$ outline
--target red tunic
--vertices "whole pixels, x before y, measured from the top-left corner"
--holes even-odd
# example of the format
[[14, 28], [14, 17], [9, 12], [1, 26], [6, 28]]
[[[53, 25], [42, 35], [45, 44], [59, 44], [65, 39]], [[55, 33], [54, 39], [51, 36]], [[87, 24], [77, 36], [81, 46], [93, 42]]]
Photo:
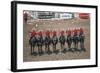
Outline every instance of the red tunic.
[[35, 36], [36, 35], [36, 31], [34, 29], [31, 33], [31, 36]]
[[42, 36], [42, 31], [40, 31], [39, 30], [38, 35]]
[[66, 31], [67, 34], [70, 35], [71, 35], [71, 30]]
[[64, 31], [61, 31], [61, 35], [64, 35]]
[[47, 35], [45, 36], [50, 36], [50, 31], [47, 30], [45, 34]]
[[56, 36], [57, 32], [55, 31], [53, 31], [53, 36]]
[[75, 29], [73, 31], [74, 35], [77, 35], [78, 32], [77, 31], [79, 30]]
[[80, 28], [79, 31], [82, 35], [84, 32], [83, 28]]

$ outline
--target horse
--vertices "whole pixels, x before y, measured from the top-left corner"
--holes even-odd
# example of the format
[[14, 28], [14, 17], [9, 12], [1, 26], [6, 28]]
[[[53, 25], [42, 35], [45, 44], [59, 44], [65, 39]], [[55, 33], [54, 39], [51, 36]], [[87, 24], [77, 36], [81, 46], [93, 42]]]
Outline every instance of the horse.
[[[65, 36], [63, 35], [62, 34], [59, 38], [60, 46], [61, 44], [61, 49], [64, 49], [65, 41]], [[61, 51], [64, 52], [64, 50]]]
[[43, 38], [44, 37], [40, 36], [38, 38], [37, 36], [37, 41], [38, 51], [41, 56], [43, 53], [42, 47], [44, 42]]
[[81, 51], [86, 51], [85, 46], [84, 48], [84, 43], [85, 37], [82, 33], [82, 35], [79, 35], [79, 40]]
[[57, 42], [58, 44], [58, 40], [57, 36], [53, 36], [52, 39], [53, 51], [56, 53], [58, 53], [58, 50], [56, 48]]
[[34, 50], [35, 47], [37, 42], [36, 36], [32, 36], [31, 38], [30, 36], [29, 42], [31, 50], [31, 56], [32, 54], [36, 55], [36, 52]]
[[50, 49], [51, 40], [50, 36], [45, 36], [44, 42], [45, 46], [45, 51], [49, 54], [53, 53], [50, 51]]
[[68, 35], [67, 38], [66, 43], [68, 44], [68, 48], [71, 49], [72, 39], [71, 35]]

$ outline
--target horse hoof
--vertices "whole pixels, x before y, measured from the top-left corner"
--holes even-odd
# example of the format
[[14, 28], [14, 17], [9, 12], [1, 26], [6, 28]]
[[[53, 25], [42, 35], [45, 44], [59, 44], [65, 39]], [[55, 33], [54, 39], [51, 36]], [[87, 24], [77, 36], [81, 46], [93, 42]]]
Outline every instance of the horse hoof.
[[44, 52], [39, 52], [39, 54], [40, 56], [44, 54]]
[[53, 53], [50, 51], [48, 51], [47, 54], [49, 54], [49, 55]]
[[75, 48], [74, 47], [74, 51], [79, 51], [79, 49]]
[[85, 52], [86, 52], [86, 49], [84, 48], [80, 49]]
[[57, 54], [59, 53], [59, 50], [55, 50], [54, 53]]
[[75, 51], [74, 48], [69, 48], [68, 51], [70, 52], [74, 52]]
[[65, 53], [68, 51], [65, 49], [60, 52]]
[[35, 52], [33, 52], [32, 55], [37, 56], [37, 53]]

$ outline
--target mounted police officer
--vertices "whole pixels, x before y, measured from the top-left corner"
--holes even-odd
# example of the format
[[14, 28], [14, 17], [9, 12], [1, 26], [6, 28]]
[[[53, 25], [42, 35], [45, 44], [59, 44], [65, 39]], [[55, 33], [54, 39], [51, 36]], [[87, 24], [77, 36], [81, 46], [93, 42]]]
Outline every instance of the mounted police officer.
[[53, 52], [57, 54], [59, 52], [56, 48], [57, 42], [58, 44], [57, 32], [55, 31], [53, 31], [52, 42], [53, 48]]
[[43, 53], [42, 47], [43, 45], [43, 40], [42, 31], [40, 31], [38, 32], [37, 41], [38, 51], [39, 55], [42, 55]]
[[82, 28], [80, 28], [79, 33], [79, 41], [81, 50], [79, 51], [86, 51], [86, 49], [84, 47], [84, 41], [85, 37], [84, 32]]
[[68, 50], [71, 50], [72, 41], [71, 30], [67, 30], [69, 31], [66, 31], [67, 35], [67, 39], [66, 42], [68, 46]]
[[46, 34], [44, 41], [45, 45], [45, 49], [46, 53], [51, 54], [52, 52], [50, 50], [51, 39], [50, 35], [50, 31], [47, 30], [45, 34]]
[[59, 41], [61, 45], [61, 52], [65, 53], [64, 49], [65, 41], [64, 31], [61, 31], [61, 34], [59, 38]]
[[34, 29], [31, 33], [31, 36], [29, 40], [29, 43], [31, 47], [31, 55], [34, 54], [32, 55], [37, 55], [37, 54], [34, 50], [34, 49], [36, 46], [37, 41], [36, 36], [36, 31]]
[[74, 51], [78, 51], [78, 41], [79, 43], [78, 38], [78, 33], [77, 29], [74, 29], [73, 34], [73, 39], [74, 49], [73, 47]]

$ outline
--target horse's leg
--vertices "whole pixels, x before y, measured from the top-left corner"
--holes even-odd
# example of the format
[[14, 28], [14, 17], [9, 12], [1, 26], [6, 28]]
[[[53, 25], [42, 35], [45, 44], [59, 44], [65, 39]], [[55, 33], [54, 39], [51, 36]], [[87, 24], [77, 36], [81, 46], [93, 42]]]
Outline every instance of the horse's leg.
[[47, 45], [45, 43], [45, 52], [47, 52]]
[[84, 49], [84, 43], [83, 41], [82, 46]]
[[74, 41], [74, 48], [76, 48], [76, 41]]
[[78, 41], [76, 42], [76, 46], [75, 50], [78, 51]]
[[75, 42], [75, 46], [74, 50], [77, 51], [78, 49], [78, 41], [76, 37]]
[[68, 45], [68, 51], [69, 51], [73, 50], [71, 48], [71, 42], [68, 41], [67, 43]]
[[81, 42], [81, 48], [83, 51], [87, 51], [86, 50], [84, 47], [84, 42]]
[[40, 52], [40, 46], [38, 44], [38, 55]]
[[41, 55], [42, 54], [41, 49], [41, 45], [39, 45], [39, 54]]
[[74, 45], [71, 49], [71, 50], [73, 53], [76, 48], [76, 41], [74, 39], [73, 44]]
[[34, 46], [35, 45], [31, 44], [31, 54], [35, 53], [34, 52]]
[[64, 54], [64, 45], [65, 44], [61, 43], [61, 50]]
[[80, 47], [79, 48], [79, 43], [80, 43], [78, 39], [78, 41], [77, 48], [78, 46], [77, 51], [79, 51]]
[[34, 51], [35, 45], [33, 45], [33, 49], [32, 49], [34, 53]]
[[62, 51], [64, 48], [64, 44], [62, 44]]
[[74, 51], [78, 51], [77, 50], [78, 46], [77, 48], [78, 44], [76, 39]]
[[66, 44], [64, 42], [63, 44], [63, 51], [65, 49], [64, 45]]
[[83, 48], [82, 50], [83, 46], [82, 48], [82, 42], [80, 40], [80, 47], [82, 52]]
[[61, 47], [61, 52], [62, 50], [62, 43], [60, 43]]
[[41, 53], [42, 55], [42, 46], [40, 44], [38, 50], [40, 55]]
[[43, 53], [42, 45], [40, 46], [41, 50], [41, 53]]
[[70, 42], [67, 42], [68, 46], [68, 49], [70, 49]]
[[56, 52], [56, 44], [53, 44], [53, 51]]
[[34, 46], [32, 44], [32, 53], [34, 53]]
[[52, 53], [50, 49], [50, 44], [47, 45], [48, 50], [48, 54], [51, 54]]
[[53, 52], [55, 52], [55, 48], [53, 43]]
[[60, 51], [56, 49], [56, 43], [54, 46], [55, 53], [58, 54], [59, 52]]
[[31, 56], [32, 54], [32, 44], [30, 45], [31, 51]]
[[78, 50], [78, 42], [77, 40], [76, 47]]
[[71, 47], [71, 43], [69, 41], [69, 50]]
[[38, 56], [36, 55], [38, 54], [35, 49], [36, 45], [35, 43], [33, 46], [33, 52], [34, 56]]
[[47, 45], [48, 51], [50, 51], [50, 49], [49, 44]]
[[54, 46], [56, 52], [56, 43]]

